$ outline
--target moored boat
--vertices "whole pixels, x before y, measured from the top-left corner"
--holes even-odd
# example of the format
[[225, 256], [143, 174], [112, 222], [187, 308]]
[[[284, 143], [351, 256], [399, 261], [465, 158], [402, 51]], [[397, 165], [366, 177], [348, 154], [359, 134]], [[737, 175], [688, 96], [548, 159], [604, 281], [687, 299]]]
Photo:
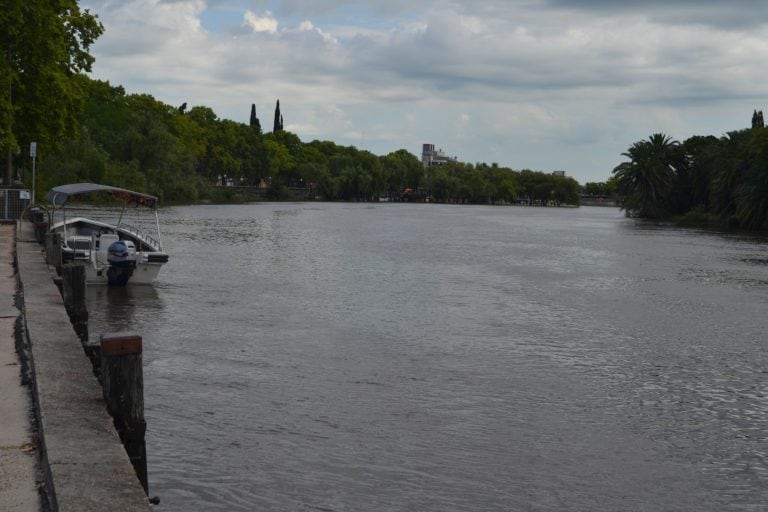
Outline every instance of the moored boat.
[[[157, 197], [116, 187], [90, 183], [78, 183], [54, 187], [45, 196], [52, 206], [53, 218], [49, 231], [55, 234], [60, 242], [62, 263], [70, 262], [83, 264], [86, 269], [86, 283], [120, 286], [127, 284], [150, 284], [154, 282], [162, 266], [168, 262], [169, 255], [163, 250], [157, 208], [158, 201]], [[96, 193], [105, 194], [117, 199], [120, 204], [119, 213], [113, 208], [99, 207], [90, 210], [96, 218], [81, 216], [68, 216], [66, 207], [75, 198], [82, 198]], [[156, 234], [150, 235], [143, 229], [127, 224], [124, 220], [128, 207], [152, 211]], [[106, 216], [116, 216], [116, 221], [102, 220]]]

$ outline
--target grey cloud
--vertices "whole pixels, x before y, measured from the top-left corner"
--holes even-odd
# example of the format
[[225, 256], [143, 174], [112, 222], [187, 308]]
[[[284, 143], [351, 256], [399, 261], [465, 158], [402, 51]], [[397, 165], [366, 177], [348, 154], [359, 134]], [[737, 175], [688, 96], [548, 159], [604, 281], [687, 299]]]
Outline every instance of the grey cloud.
[[421, 9], [432, 2], [405, 0], [374, 0], [363, 3], [353, 0], [314, 0], [310, 2], [303, 0], [283, 0], [270, 7], [271, 3], [266, 0], [257, 0], [253, 2], [255, 7], [261, 10], [272, 9], [277, 15], [288, 16], [310, 17], [323, 16], [348, 10], [364, 11], [381, 15], [391, 15]]
[[513, 27], [497, 24], [498, 33], [480, 36], [456, 30], [451, 17], [441, 18], [433, 18], [424, 32], [406, 33], [392, 38], [385, 44], [362, 37], [351, 42], [348, 49], [353, 56], [356, 70], [363, 70], [360, 76], [383, 81], [397, 80], [415, 85], [424, 90], [436, 90], [459, 97], [468, 93], [479, 94], [486, 98], [506, 98], [530, 89], [535, 94], [577, 88], [618, 86], [632, 80], [633, 70], [616, 66], [618, 55], [609, 55], [615, 49], [607, 48], [577, 49], [542, 37], [527, 42], [508, 36]]
[[750, 27], [768, 24], [768, 3], [763, 0], [731, 0], [727, 1], [717, 0], [646, 0], [642, 2], [627, 2], [611, 0], [544, 0], [543, 5], [547, 7], [562, 8], [608, 15], [617, 15], [630, 13], [643, 16], [655, 22], [663, 24], [699, 24], [733, 29], [741, 27]]

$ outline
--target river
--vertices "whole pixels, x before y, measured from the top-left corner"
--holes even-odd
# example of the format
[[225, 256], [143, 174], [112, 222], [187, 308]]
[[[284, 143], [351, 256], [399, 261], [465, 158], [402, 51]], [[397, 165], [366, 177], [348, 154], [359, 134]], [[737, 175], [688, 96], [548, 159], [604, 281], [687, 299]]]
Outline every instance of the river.
[[768, 504], [768, 355], [765, 350], [768, 303], [768, 239], [649, 224], [625, 218], [618, 209], [591, 207], [575, 209], [404, 204], [267, 203], [246, 205], [175, 207], [162, 211], [164, 242], [171, 257], [154, 288], [89, 289], [92, 339], [102, 332], [131, 330], [143, 335], [150, 494], [160, 496], [162, 511], [759, 511]]

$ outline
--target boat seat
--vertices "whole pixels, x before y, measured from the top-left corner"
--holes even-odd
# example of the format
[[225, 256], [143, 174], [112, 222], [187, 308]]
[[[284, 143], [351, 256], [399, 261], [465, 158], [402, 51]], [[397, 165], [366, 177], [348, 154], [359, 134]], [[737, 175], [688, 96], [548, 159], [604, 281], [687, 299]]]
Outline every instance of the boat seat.
[[104, 233], [99, 236], [98, 242], [98, 250], [96, 254], [97, 263], [102, 265], [107, 264], [108, 260], [107, 255], [109, 246], [113, 243], [119, 240], [119, 236], [117, 234], [109, 233]]
[[103, 233], [99, 238], [99, 252], [106, 253], [110, 245], [115, 242], [119, 240], [119, 236], [117, 234], [107, 233]]

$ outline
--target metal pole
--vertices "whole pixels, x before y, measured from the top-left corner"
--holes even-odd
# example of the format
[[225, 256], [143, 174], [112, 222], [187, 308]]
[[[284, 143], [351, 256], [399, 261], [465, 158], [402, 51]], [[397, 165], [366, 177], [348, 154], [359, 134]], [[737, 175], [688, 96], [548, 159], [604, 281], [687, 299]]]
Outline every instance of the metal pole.
[[35, 177], [36, 171], [35, 173], [36, 153], [36, 142], [30, 142], [30, 155], [33, 161], [33, 167], [32, 196], [30, 204], [35, 205]]
[[35, 161], [36, 163], [36, 158], [34, 157], [32, 158], [33, 162], [33, 176], [32, 189], [32, 193], [31, 204], [34, 205], [35, 203], [35, 184], [36, 166]]
[[158, 240], [159, 245], [158, 249], [161, 251], [163, 250], [162, 245], [162, 239], [160, 230], [159, 219], [157, 210], [157, 206], [155, 206], [155, 212], [154, 210], [156, 224]]

